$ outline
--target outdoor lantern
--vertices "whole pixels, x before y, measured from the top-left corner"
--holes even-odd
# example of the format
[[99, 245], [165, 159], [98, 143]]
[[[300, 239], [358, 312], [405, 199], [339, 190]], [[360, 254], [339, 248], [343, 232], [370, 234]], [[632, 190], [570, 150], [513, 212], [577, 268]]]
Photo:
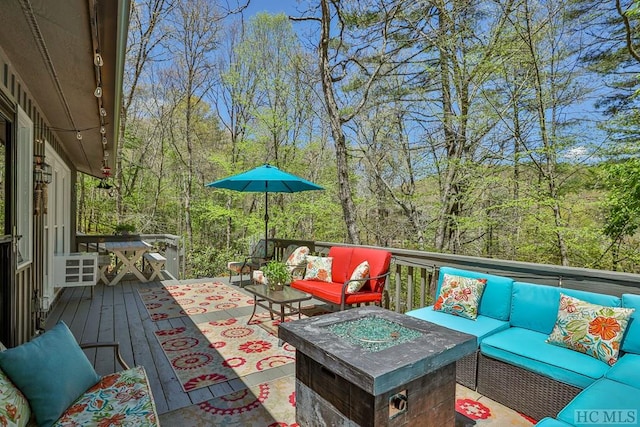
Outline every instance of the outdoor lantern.
[[34, 158], [34, 181], [37, 183], [42, 183], [47, 184], [51, 183], [52, 179], [52, 175], [51, 166], [44, 161], [44, 155], [35, 155]]
[[104, 179], [101, 179], [99, 184], [95, 188], [109, 190], [114, 187], [108, 182], [106, 178], [102, 178]]

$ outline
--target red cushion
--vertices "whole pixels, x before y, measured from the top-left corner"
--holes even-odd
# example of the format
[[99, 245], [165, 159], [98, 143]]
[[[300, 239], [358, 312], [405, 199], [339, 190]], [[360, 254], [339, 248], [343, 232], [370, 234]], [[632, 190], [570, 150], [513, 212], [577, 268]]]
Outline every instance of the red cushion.
[[329, 257], [333, 257], [332, 266], [332, 282], [343, 283], [349, 279], [353, 269], [350, 269], [352, 255], [354, 251], [354, 247], [339, 247], [331, 247], [328, 254]]
[[[298, 290], [309, 293], [320, 299], [339, 305], [341, 304], [341, 295], [343, 283], [327, 282], [312, 280], [296, 280], [291, 283], [291, 287]], [[381, 302], [381, 293], [363, 292], [358, 292], [354, 294], [347, 294], [345, 302], [346, 305], [369, 302]]]
[[[391, 253], [383, 250], [366, 248], [355, 248], [350, 261], [350, 266], [348, 276], [346, 280], [350, 277], [354, 269], [361, 263], [366, 260], [369, 264], [369, 276], [374, 277], [382, 275], [388, 272], [391, 259]], [[382, 292], [385, 282], [385, 278], [367, 281], [360, 291], [363, 292]]]

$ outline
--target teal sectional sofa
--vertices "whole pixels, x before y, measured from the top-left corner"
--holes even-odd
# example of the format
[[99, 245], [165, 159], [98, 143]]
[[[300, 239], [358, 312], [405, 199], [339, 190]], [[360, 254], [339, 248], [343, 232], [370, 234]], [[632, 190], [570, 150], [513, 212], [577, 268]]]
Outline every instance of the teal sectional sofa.
[[[511, 299], [513, 280], [505, 277], [485, 274], [447, 267], [441, 267], [435, 295], [439, 294], [443, 279], [445, 274], [476, 278], [483, 278], [488, 280], [478, 307], [478, 316], [475, 321], [434, 310], [431, 306], [407, 312], [406, 314], [417, 318], [441, 325], [457, 331], [463, 332], [476, 337], [478, 346], [483, 339], [495, 333], [509, 328], [509, 319], [511, 307]], [[456, 376], [457, 382], [472, 389], [476, 389], [478, 350], [476, 352], [459, 360], [456, 369]]]
[[622, 294], [622, 307], [632, 308], [636, 310], [633, 314], [621, 346], [622, 355], [616, 363], [605, 372], [604, 377], [597, 380], [583, 390], [564, 407], [560, 410], [555, 419], [550, 417], [544, 418], [536, 425], [542, 427], [553, 427], [591, 425], [617, 425], [640, 426], [640, 295]]
[[[640, 385], [640, 295], [626, 294], [622, 297], [515, 281], [511, 278], [446, 267], [441, 267], [435, 296], [438, 296], [444, 274], [475, 278], [483, 278], [487, 280], [478, 308], [478, 318], [472, 320], [433, 310], [433, 306], [410, 311], [408, 315], [476, 336], [479, 350], [473, 355], [473, 360], [464, 360], [458, 364], [456, 371], [458, 382], [537, 420], [542, 420], [539, 424], [545, 427], [575, 425], [573, 412], [591, 404], [596, 409], [607, 409], [607, 400], [595, 395], [605, 391], [613, 397], [620, 393], [627, 395], [636, 389], [634, 398], [622, 398], [617, 401], [640, 412]], [[546, 342], [556, 323], [561, 293], [591, 303], [609, 307], [627, 307], [636, 309], [628, 325], [621, 346], [620, 358], [613, 366], [586, 354]], [[611, 409], [619, 408], [612, 404]], [[619, 384], [620, 389], [613, 390]]]

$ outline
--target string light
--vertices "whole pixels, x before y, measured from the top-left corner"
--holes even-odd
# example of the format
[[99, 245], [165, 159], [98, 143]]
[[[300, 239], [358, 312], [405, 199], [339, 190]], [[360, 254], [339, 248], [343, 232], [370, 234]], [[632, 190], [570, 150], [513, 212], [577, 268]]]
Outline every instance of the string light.
[[103, 94], [101, 68], [105, 64], [99, 48], [99, 40], [94, 40], [98, 48], [95, 50], [94, 57], [94, 61], [97, 85], [93, 95], [98, 98], [99, 118], [100, 125], [99, 130], [101, 137], [100, 139], [102, 144], [103, 156], [103, 163], [102, 167], [103, 179], [104, 180], [110, 176], [111, 171], [108, 165], [108, 158], [110, 153], [107, 150], [107, 143], [105, 122], [104, 119], [107, 115], [107, 110], [104, 108], [102, 98]]
[[94, 65], [98, 67], [102, 67], [104, 64], [103, 59], [99, 51], [96, 51], [95, 55], [94, 56]]

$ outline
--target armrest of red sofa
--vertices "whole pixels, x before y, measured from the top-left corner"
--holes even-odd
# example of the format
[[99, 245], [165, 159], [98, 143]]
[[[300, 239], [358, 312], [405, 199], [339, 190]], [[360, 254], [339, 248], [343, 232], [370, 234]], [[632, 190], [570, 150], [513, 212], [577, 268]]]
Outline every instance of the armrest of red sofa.
[[[366, 277], [362, 279], [352, 279], [348, 280], [343, 284], [342, 291], [343, 295], [349, 295], [346, 291], [346, 290], [348, 286], [351, 282], [367, 282], [371, 280], [377, 281], [381, 279], [385, 278], [390, 275], [390, 271], [387, 271], [387, 272], [381, 275], [370, 277]], [[382, 293], [383, 289], [382, 288], [379, 292], [377, 291], [373, 291], [375, 293]], [[371, 291], [366, 291], [370, 293], [373, 292]]]

